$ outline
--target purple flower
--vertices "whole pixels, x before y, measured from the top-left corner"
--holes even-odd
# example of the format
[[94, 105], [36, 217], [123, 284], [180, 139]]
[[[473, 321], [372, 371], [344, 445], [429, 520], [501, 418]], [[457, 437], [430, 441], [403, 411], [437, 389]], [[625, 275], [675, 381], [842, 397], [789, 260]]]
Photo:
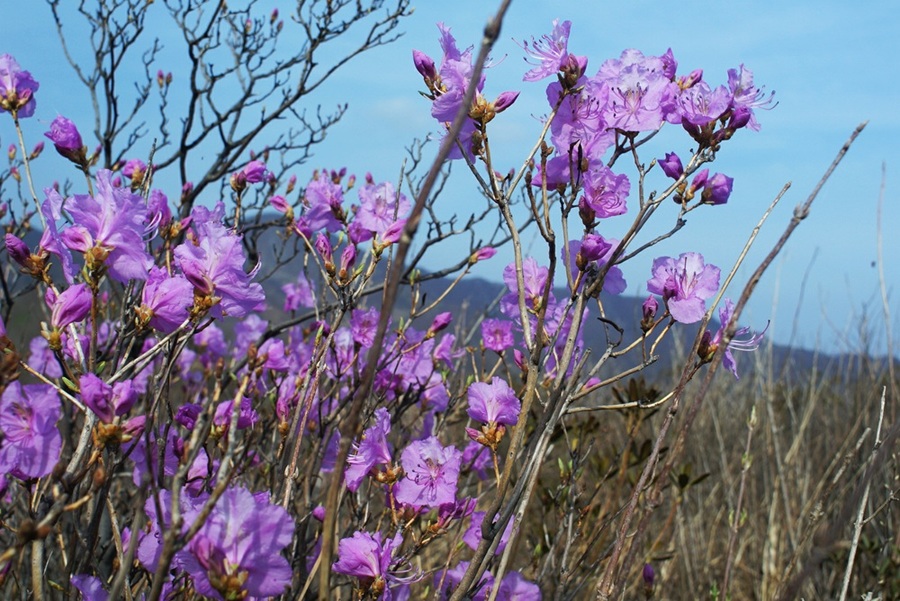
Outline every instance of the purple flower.
[[[610, 90], [606, 83], [597, 78], [582, 78], [577, 81], [577, 93], [566, 94], [551, 125], [551, 140], [558, 153], [548, 162], [546, 172], [534, 179], [534, 185], [542, 185], [544, 178], [548, 187], [569, 186], [573, 179], [578, 183], [584, 170], [604, 166], [603, 154], [615, 142], [615, 131], [608, 126], [602, 109], [607, 105]], [[550, 106], [555, 107], [564, 91], [562, 84], [556, 82], [547, 87], [547, 98]], [[573, 174], [572, 167], [577, 171]]]
[[33, 115], [36, 105], [34, 94], [39, 88], [39, 83], [34, 80], [30, 72], [22, 70], [16, 60], [10, 54], [2, 54], [0, 58], [0, 111], [15, 112], [18, 118], [27, 118]]
[[[234, 404], [233, 400], [226, 400], [218, 403], [213, 419], [214, 433], [218, 435], [224, 436], [230, 427], [234, 408]], [[240, 430], [253, 426], [259, 419], [258, 413], [252, 408], [252, 404], [250, 398], [245, 396], [241, 400], [238, 410], [237, 429]]]
[[530, 49], [528, 42], [523, 43], [523, 47], [527, 55], [534, 58], [536, 62], [529, 61], [527, 57], [525, 61], [537, 66], [525, 73], [523, 81], [537, 81], [553, 75], [567, 66], [569, 57], [567, 46], [571, 26], [571, 22], [567, 20], [561, 23], [554, 19], [552, 32], [548, 35], [543, 35], [540, 40], [532, 40]]
[[577, 256], [581, 259], [576, 259], [579, 269], [583, 269], [584, 265], [601, 260], [608, 252], [612, 248], [612, 244], [599, 235], [588, 233], [582, 239], [579, 251]]
[[128, 380], [122, 382], [118, 382], [111, 386], [92, 373], [86, 373], [81, 376], [79, 380], [80, 393], [84, 404], [88, 407], [105, 423], [111, 423], [115, 417], [126, 414], [133, 406], [137, 399], [137, 393], [134, 389], [132, 381]]
[[295, 311], [301, 307], [311, 308], [315, 306], [315, 292], [312, 284], [301, 271], [298, 275], [296, 283], [289, 283], [282, 286], [282, 290], [285, 294], [284, 311], [289, 312]]
[[287, 215], [292, 218], [293, 215], [293, 210], [290, 204], [283, 196], [279, 195], [273, 195], [269, 200], [270, 205], [276, 210], [281, 213]]
[[[464, 561], [460, 561], [455, 567], [444, 572], [439, 572], [435, 574], [435, 588], [438, 593], [438, 599], [444, 601], [451, 598], [454, 589], [458, 586], [469, 566], [470, 562]], [[495, 580], [493, 575], [490, 571], [485, 571], [479, 580], [477, 593], [472, 597], [473, 601], [484, 601], [488, 598], [493, 586]]]
[[396, 193], [391, 183], [387, 182], [377, 185], [367, 184], [359, 189], [360, 208], [356, 216], [356, 221], [363, 228], [381, 237], [389, 227], [399, 219], [405, 218], [411, 209], [411, 202], [401, 193]]
[[648, 291], [663, 297], [672, 316], [676, 321], [686, 324], [695, 323], [701, 320], [705, 312], [705, 300], [714, 295], [719, 287], [720, 269], [714, 266], [705, 264], [703, 256], [697, 252], [682, 253], [676, 260], [670, 257], [661, 257], [654, 260], [652, 270], [653, 277], [647, 283]]
[[243, 191], [248, 183], [258, 183], [265, 180], [267, 174], [266, 165], [260, 161], [252, 160], [245, 167], [231, 176], [230, 183], [232, 189], [239, 193]]
[[672, 152], [673, 153], [666, 153], [665, 158], [658, 161], [659, 164], [666, 176], [677, 180], [684, 172], [681, 160], [676, 153]]
[[732, 99], [731, 93], [723, 85], [712, 90], [705, 81], [700, 81], [691, 87], [683, 91], [678, 98], [678, 103], [683, 122], [696, 126], [703, 126], [718, 119], [730, 108]]
[[209, 315], [218, 318], [225, 316], [242, 317], [252, 311], [266, 299], [261, 285], [251, 281], [259, 267], [254, 268], [250, 273], [245, 272], [243, 266], [245, 260], [240, 237], [224, 227], [220, 221], [225, 208], [220, 202], [215, 211], [210, 213], [200, 207], [196, 208], [193, 227], [196, 232], [196, 239], [179, 245], [174, 252], [177, 263], [198, 294], [208, 303]]
[[406, 218], [402, 218], [395, 221], [386, 228], [380, 235], [380, 247], [386, 247], [399, 241], [402, 236], [406, 226]]
[[[441, 34], [440, 44], [444, 53], [439, 70], [441, 82], [440, 96], [435, 100], [432, 109], [432, 116], [442, 123], [449, 122], [453, 120], [461, 105], [473, 71], [471, 46], [462, 51], [458, 49], [456, 41], [449, 29], [442, 23], [437, 24]], [[476, 86], [478, 92], [483, 91], [484, 81], [484, 74]]]
[[422, 52], [414, 49], [413, 54], [414, 64], [417, 71], [427, 80], [435, 81], [437, 74], [436, 67], [434, 61], [429, 56]]
[[605, 218], [627, 213], [626, 200], [630, 190], [630, 182], [625, 174], [617, 175], [612, 170], [602, 164], [599, 168], [588, 170], [584, 177], [584, 197], [587, 203], [595, 213], [596, 217]]
[[[536, 260], [531, 257], [526, 257], [523, 261], [522, 271], [526, 309], [536, 311], [540, 308], [543, 301], [543, 294], [549, 272], [547, 267], [539, 266]], [[503, 278], [509, 292], [501, 301], [501, 310], [503, 314], [515, 320], [519, 319], [516, 267], [515, 263], [511, 263], [504, 269]], [[551, 292], [550, 299], [551, 305], [554, 301]]]
[[[163, 548], [163, 538], [166, 532], [171, 526], [171, 515], [172, 495], [169, 490], [161, 489], [159, 493], [159, 507], [161, 511], [157, 513], [157, 504], [152, 495], [145, 501], [144, 510], [147, 516], [150, 533], [138, 533], [139, 541], [136, 556], [139, 561], [148, 570], [155, 573]], [[202, 505], [205, 498], [196, 499], [191, 495], [182, 494], [179, 498], [179, 502], [182, 514], [198, 502]], [[173, 559], [173, 564], [179, 568], [183, 566], [186, 559], [189, 563], [194, 561], [186, 549], [178, 550]], [[189, 521], [183, 525], [182, 532], [186, 531], [190, 525]]]
[[71, 584], [80, 592], [84, 601], [101, 601], [108, 600], [109, 596], [109, 592], [104, 589], [99, 578], [88, 574], [79, 574], [77, 575], [72, 575], [70, 579]]
[[50, 348], [47, 339], [39, 334], [31, 339], [29, 346], [29, 354], [28, 363], [34, 370], [51, 378], [59, 378], [64, 374], [53, 352]]
[[470, 440], [465, 448], [463, 452], [463, 465], [465, 465], [467, 470], [473, 472], [480, 480], [485, 480], [493, 475], [492, 453], [488, 447], [474, 440]]
[[[573, 273], [583, 270], [587, 273], [597, 273], [599, 269], [608, 263], [619, 246], [620, 241], [616, 239], [605, 239], [595, 234], [586, 234], [584, 241], [570, 240], [567, 249], [563, 251], [563, 258], [568, 259], [570, 268]], [[615, 265], [609, 268], [604, 279], [602, 291], [611, 294], [621, 294], [628, 287], [620, 268]], [[583, 251], [583, 245], [587, 241], [588, 245], [587, 249]], [[597, 254], [601, 255], [597, 259], [593, 259]]]
[[142, 300], [140, 306], [135, 309], [141, 324], [147, 325], [165, 334], [171, 333], [189, 318], [189, 311], [194, 302], [192, 285], [184, 276], [178, 275], [171, 276], [163, 269], [154, 266], [150, 271], [141, 296]]
[[[240, 599], [246, 596], [263, 598], [280, 595], [291, 582], [292, 572], [290, 565], [280, 552], [292, 542], [295, 525], [289, 514], [279, 506], [270, 504], [267, 493], [253, 494], [242, 488], [229, 488], [224, 492], [196, 535], [187, 545], [192, 561], [186, 561], [184, 568], [193, 578], [196, 591], [203, 595], [219, 599]], [[185, 511], [185, 523], [190, 524], [199, 518], [201, 507], [195, 506]]]
[[59, 399], [53, 387], [43, 384], [23, 385], [16, 381], [9, 384], [0, 398], [0, 429], [3, 435], [0, 445], [0, 473], [9, 473], [21, 479], [41, 478], [51, 472], [59, 458], [62, 442], [62, 438], [56, 424], [61, 414]]
[[[740, 341], [738, 337], [750, 333], [749, 327], [742, 327], [736, 330], [734, 336], [727, 346], [723, 358], [723, 366], [731, 372], [735, 378], [739, 380], [734, 357], [731, 351], [739, 351], [748, 352], [756, 350], [764, 337], [767, 326], [764, 330]], [[733, 313], [734, 305], [730, 299], [725, 299], [724, 306], [720, 308], [719, 313], [720, 327], [714, 335], [710, 335], [709, 331], [705, 332], [698, 351], [705, 358], [711, 359], [724, 337], [726, 329]]]
[[71, 286], [54, 298], [50, 299], [51, 311], [51, 325], [57, 329], [63, 329], [72, 323], [78, 322], [86, 318], [91, 308], [92, 302], [92, 295], [88, 284], [78, 284]]
[[354, 342], [362, 347], [371, 347], [374, 341], [374, 337], [376, 332], [380, 315], [380, 310], [376, 307], [371, 307], [365, 310], [355, 308], [352, 312], [350, 322], [350, 332]]
[[309, 228], [314, 232], [324, 229], [331, 233], [341, 230], [343, 226], [344, 213], [342, 208], [343, 196], [343, 191], [340, 185], [323, 176], [319, 176], [311, 181], [307, 186], [304, 193], [304, 204], [308, 207], [303, 216]]
[[678, 87], [666, 75], [666, 65], [675, 59], [668, 57], [665, 61], [659, 57], [646, 57], [639, 51], [632, 49], [624, 51], [619, 59], [606, 60], [598, 72], [597, 77], [609, 86], [609, 98], [603, 111], [604, 119], [609, 126], [628, 132], [652, 131], [658, 129], [668, 114], [674, 110], [673, 101]]
[[514, 339], [512, 331], [513, 322], [497, 319], [484, 319], [481, 325], [482, 340], [486, 349], [500, 353], [509, 348], [514, 344]]
[[708, 179], [704, 187], [701, 197], [702, 201], [710, 204], [717, 205], [725, 204], [729, 198], [732, 191], [734, 179], [720, 173], [716, 173]]
[[43, 135], [52, 141], [58, 153], [64, 157], [78, 164], [82, 164], [86, 159], [86, 148], [83, 143], [82, 138], [77, 128], [73, 122], [62, 116], [57, 116], [51, 123], [50, 130]]
[[392, 538], [383, 538], [379, 531], [373, 535], [366, 532], [359, 531], [349, 538], [345, 538], [339, 541], [338, 556], [332, 567], [335, 572], [357, 578], [360, 582], [360, 588], [371, 593], [371, 597], [387, 601], [394, 599], [395, 592], [391, 590], [418, 578], [417, 574], [405, 577], [400, 576], [395, 555], [404, 541], [400, 531]]
[[475, 421], [493, 425], [498, 424], [513, 425], [517, 423], [521, 405], [514, 391], [503, 378], [493, 377], [490, 383], [476, 382], [470, 385], [467, 391], [468, 409], [468, 415]]
[[653, 325], [659, 306], [655, 297], [651, 295], [642, 303], [642, 314], [641, 327], [644, 332], [648, 331]]
[[136, 178], [141, 179], [143, 174], [147, 169], [147, 165], [140, 159], [135, 158], [127, 160], [122, 169], [122, 174], [129, 179], [134, 179]]
[[491, 247], [482, 247], [474, 252], [469, 259], [469, 264], [474, 264], [480, 261], [489, 259], [493, 257], [497, 252], [495, 248]]
[[[470, 526], [464, 534], [462, 539], [472, 550], [476, 550], [482, 539], [482, 528], [485, 512], [477, 511], [472, 513]], [[503, 552], [513, 531], [514, 520], [509, 520], [496, 549], [495, 554], [499, 554]], [[494, 521], [496, 521], [496, 515]]]
[[539, 587], [534, 583], [527, 580], [518, 571], [511, 571], [506, 574], [501, 582], [498, 592], [497, 598], [512, 601], [542, 601], [542, 595]]
[[168, 202], [168, 197], [158, 189], [154, 189], [150, 192], [147, 204], [148, 214], [148, 230], [152, 230], [169, 225], [172, 221], [172, 214]]
[[417, 509], [425, 507], [436, 507], [446, 503], [455, 502], [458, 477], [462, 454], [453, 446], [443, 447], [437, 438], [433, 436], [423, 440], [412, 442], [401, 454], [401, 465], [407, 475], [394, 486], [394, 495], [398, 503], [408, 505]]
[[347, 457], [347, 467], [345, 471], [345, 479], [348, 490], [355, 492], [363, 480], [376, 465], [390, 464], [392, 457], [392, 451], [387, 439], [391, 428], [389, 412], [384, 408], [378, 408], [375, 412], [375, 423], [364, 431], [362, 440], [356, 445], [354, 451]]
[[[166, 436], [162, 431], [153, 432], [148, 436], [135, 436], [134, 448], [129, 456], [134, 464], [132, 480], [136, 486], [145, 486], [153, 480], [161, 488], [165, 481], [175, 475], [183, 460], [184, 443], [178, 436], [175, 428], [171, 428]], [[186, 490], [193, 496], [197, 496], [202, 490], [211, 468], [212, 463], [205, 450], [201, 450], [188, 472]], [[158, 465], [161, 456], [163, 463], [162, 468]], [[153, 504], [153, 499], [148, 499], [148, 504]], [[171, 503], [163, 505], [167, 508]], [[188, 495], [181, 495], [183, 499]]]
[[7, 233], [5, 236], [5, 245], [10, 258], [14, 260], [21, 267], [28, 269], [29, 265], [33, 264], [30, 250], [25, 242], [13, 234]]
[[692, 193], [705, 187], [706, 184], [709, 177], [709, 169], [704, 169], [698, 172], [697, 172], [692, 181], [690, 189]]
[[436, 316], [426, 332], [426, 337], [431, 337], [447, 328], [452, 321], [453, 316], [451, 312], [442, 312]]
[[[437, 78], [429, 87], [434, 97], [431, 114], [440, 124], [446, 124], [452, 121], [462, 105], [473, 71], [471, 46], [462, 51], [457, 48], [456, 41], [443, 23], [436, 24], [441, 32], [440, 43], [444, 53]], [[474, 161], [475, 156], [472, 141], [476, 128], [476, 122], [471, 118], [466, 120], [458, 138], [458, 145], [453, 143], [448, 159], [461, 159], [464, 151], [469, 159]], [[473, 106], [485, 103], [482, 98], [479, 103], [485, 80], [483, 73], [476, 85], [476, 100]]]
[[760, 131], [760, 126], [755, 117], [753, 109], [758, 108], [769, 109], [774, 107], [773, 102], [774, 92], [766, 98], [764, 88], [757, 88], [753, 82], [753, 72], [742, 65], [737, 69], [729, 69], [728, 74], [728, 86], [733, 96], [732, 106], [735, 112], [742, 111], [749, 111], [749, 118], [745, 122], [751, 130]]
[[145, 248], [144, 234], [147, 209], [141, 197], [122, 188], [114, 188], [110, 180], [112, 173], [107, 170], [100, 170], [96, 177], [96, 196], [76, 195], [66, 200], [65, 206], [75, 224], [61, 232], [63, 241], [68, 248], [83, 253], [89, 269], [106, 268], [111, 278], [123, 283], [133, 280], [145, 280], [149, 269], [153, 263]]

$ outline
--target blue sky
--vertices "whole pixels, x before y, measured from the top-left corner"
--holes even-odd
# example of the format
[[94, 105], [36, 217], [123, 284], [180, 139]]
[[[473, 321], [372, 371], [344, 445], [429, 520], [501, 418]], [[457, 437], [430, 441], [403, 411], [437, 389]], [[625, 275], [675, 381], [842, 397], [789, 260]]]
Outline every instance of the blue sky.
[[[774, 340], [834, 350], [856, 350], [862, 321], [875, 333], [872, 351], [884, 352], [884, 338], [876, 267], [876, 211], [883, 161], [887, 169], [883, 222], [886, 284], [893, 302], [897, 293], [900, 213], [897, 196], [900, 88], [893, 63], [900, 54], [900, 27], [895, 4], [888, 1], [854, 4], [830, 1], [814, 3], [690, 1], [667, 5], [645, 2], [616, 3], [550, 0], [514, 2], [493, 55], [495, 65], [487, 73], [486, 97], [511, 88], [523, 92], [515, 106], [495, 121], [494, 141], [502, 139], [494, 155], [498, 167], [518, 166], [538, 131], [538, 117], [545, 113], [544, 84], [520, 81], [526, 67], [515, 41], [547, 33], [554, 18], [573, 20], [569, 50], [589, 57], [589, 73], [628, 47], [659, 55], [671, 46], [682, 74], [699, 67], [710, 84], [724, 83], [727, 70], [743, 63], [754, 71], [756, 82], [776, 92], [777, 109], [759, 114], [762, 132], [740, 132], [723, 150], [711, 168], [735, 177], [734, 192], [728, 205], [689, 214], [687, 227], [653, 254], [673, 254], [690, 250], [702, 252], [709, 261], [727, 269], [767, 204], [788, 180], [794, 185], [764, 229], [733, 288], [733, 295], [782, 231], [796, 205], [802, 203], [853, 128], [862, 120], [871, 121], [815, 204], [813, 210], [764, 279], [743, 321], [758, 328], [771, 318]], [[377, 180], [395, 180], [409, 142], [436, 130], [427, 102], [417, 94], [423, 86], [410, 61], [413, 47], [440, 59], [435, 22], [445, 21], [462, 47], [479, 42], [486, 17], [496, 8], [492, 2], [459, 0], [452, 3], [418, 1], [414, 14], [400, 27], [406, 35], [393, 44], [361, 56], [336, 75], [313, 99], [327, 107], [348, 101], [350, 111], [319, 148], [308, 170], [296, 173], [303, 182], [314, 167], [346, 167], [360, 175], [370, 170]], [[89, 101], [64, 64], [47, 7], [37, 2], [31, 11], [0, 23], [0, 52], [9, 52], [41, 82], [37, 119], [29, 125], [32, 144], [58, 112], [78, 121], [78, 107]], [[457, 168], [442, 210], [475, 210], [477, 191], [471, 178]], [[674, 128], [659, 135], [645, 161], [673, 150], [683, 154], [692, 146], [687, 136]], [[644, 294], [652, 256], [648, 254], [626, 268], [630, 294]], [[498, 279], [504, 262], [500, 256], [479, 271], [478, 275]], [[612, 236], [627, 227], [627, 216], [611, 219], [602, 234]], [[672, 224], [675, 206], [658, 224], [660, 230]], [[3, 123], [0, 132], [4, 145], [11, 141], [11, 129]], [[287, 15], [289, 3], [264, 2], [265, 10], [277, 5]], [[895, 333], [900, 307], [892, 302]]]

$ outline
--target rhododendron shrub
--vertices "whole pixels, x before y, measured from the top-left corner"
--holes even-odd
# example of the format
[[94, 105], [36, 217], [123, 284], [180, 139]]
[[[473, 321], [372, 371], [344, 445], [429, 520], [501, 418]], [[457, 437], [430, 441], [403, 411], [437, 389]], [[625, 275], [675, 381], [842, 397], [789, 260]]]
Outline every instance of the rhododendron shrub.
[[[685, 368], [662, 401], [676, 409], [687, 381], [720, 362], [737, 377], [734, 350], [754, 350], [763, 334], [732, 323], [740, 309], [723, 297], [726, 271], [689, 247], [676, 257], [654, 256], [654, 243], [639, 245], [635, 238], [695, 210], [724, 211], [738, 180], [705, 168], [760, 125], [773, 102], [743, 65], [718, 76], [681, 69], [671, 48], [656, 56], [633, 48], [609, 59], [571, 54], [567, 36], [582, 24], [556, 21], [545, 34], [522, 44], [527, 62], [521, 90], [490, 91], [492, 69], [515, 69], [513, 60], [486, 68], [485, 52], [459, 45], [449, 24], [437, 25], [438, 58], [414, 49], [411, 68], [423, 76], [423, 114], [430, 114], [442, 140], [412, 153], [436, 152], [432, 176], [452, 160], [481, 187], [487, 206], [463, 228], [435, 216], [428, 203], [457, 202], [432, 193], [433, 178], [418, 179], [416, 159], [398, 184], [389, 174], [350, 174], [343, 168], [306, 170], [291, 135], [265, 146], [251, 134], [243, 143], [226, 136], [214, 170], [197, 173], [184, 157], [200, 142], [187, 122], [175, 154], [168, 90], [183, 75], [157, 70], [163, 137], [155, 156], [147, 136], [107, 140], [92, 152], [84, 120], [41, 113], [38, 84], [25, 56], [0, 55], [0, 109], [11, 114], [0, 130], [21, 132], [19, 119], [38, 115], [47, 120], [58, 167], [74, 163], [85, 178], [50, 186], [2, 215], [6, 229], [3, 316], [13, 315], [28, 353], [3, 333], [4, 360], [0, 363], [0, 509], [6, 529], [0, 536], [0, 569], [25, 571], [0, 583], [6, 593], [61, 587], [90, 598], [130, 596], [134, 598], [416, 598], [537, 599], [571, 595], [587, 582], [601, 598], [624, 595], [622, 575], [647, 570], [625, 549], [638, 498], [649, 491], [667, 429], [661, 428], [653, 456], [632, 466], [634, 478], [610, 493], [625, 509], [612, 518], [576, 490], [588, 452], [566, 432], [578, 412], [604, 410], [606, 391], [655, 362], [660, 341], [678, 331], [697, 336], [693, 351], [676, 358]], [[515, 112], [524, 93], [547, 101], [532, 155], [500, 158], [490, 151], [493, 121], [531, 118]], [[448, 295], [476, 264], [490, 264], [504, 292], [465, 315], [449, 310]], [[229, 13], [233, 51], [249, 41], [272, 51], [286, 23], [279, 14]], [[629, 325], [608, 319], [603, 302], [626, 291], [625, 263], [641, 267], [648, 296]], [[468, 237], [469, 247], [457, 257], [433, 248], [458, 237]], [[602, 534], [571, 527], [573, 515], [587, 523], [614, 520]], [[14, 146], [21, 175], [41, 153]], [[529, 251], [519, 236], [528, 228], [545, 247]], [[472, 229], [491, 218], [500, 224], [479, 239]], [[174, 8], [190, 38], [202, 35]], [[585, 324], [600, 320], [602, 335], [589, 335]], [[39, 326], [20, 319], [25, 302]], [[601, 492], [605, 475], [591, 476]], [[442, 281], [437, 297], [426, 286]], [[718, 306], [720, 327], [709, 325]], [[180, 184], [164, 177], [180, 170]]]

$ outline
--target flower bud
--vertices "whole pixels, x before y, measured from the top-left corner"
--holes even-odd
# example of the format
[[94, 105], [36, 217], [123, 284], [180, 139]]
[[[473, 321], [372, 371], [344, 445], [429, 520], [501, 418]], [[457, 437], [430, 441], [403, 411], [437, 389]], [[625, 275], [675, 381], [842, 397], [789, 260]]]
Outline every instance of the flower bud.
[[448, 327], [452, 320], [453, 316], [451, 312], [443, 312], [436, 316], [426, 332], [426, 339], [433, 338], [438, 333]]
[[400, 240], [404, 231], [407, 219], [403, 218], [395, 221], [389, 225], [381, 235], [381, 244], [386, 247], [387, 246], [395, 243]]
[[673, 152], [674, 153], [666, 153], [665, 158], [658, 161], [660, 166], [665, 174], [669, 177], [677, 180], [683, 173], [683, 168], [682, 163], [677, 154]]
[[704, 169], [697, 173], [692, 181], [691, 186], [691, 192], [694, 192], [704, 187], [708, 179], [709, 173], [709, 169]]
[[127, 178], [131, 180], [131, 189], [134, 191], [138, 190], [142, 186], [147, 170], [147, 165], [139, 159], [130, 159], [125, 164], [122, 170], [122, 174]]
[[[608, 252], [612, 245], [599, 235], [595, 234], [586, 234], [582, 240], [580, 249], [578, 255], [585, 265], [599, 260]], [[583, 269], [582, 265], [578, 265], [579, 269]]]
[[689, 75], [678, 78], [677, 84], [682, 91], [692, 87], [702, 80], [703, 73], [702, 69], [696, 69], [689, 74]]
[[30, 250], [24, 241], [12, 234], [5, 234], [5, 242], [8, 254], [12, 259], [22, 267], [25, 267], [31, 256]]
[[519, 95], [519, 91], [505, 91], [498, 96], [493, 103], [494, 111], [495, 113], [499, 113], [510, 107], [515, 102]]
[[347, 280], [349, 272], [350, 272], [355, 264], [355, 262], [357, 255], [357, 250], [355, 245], [349, 244], [346, 245], [341, 254], [341, 260], [339, 276], [341, 280]]
[[641, 328], [645, 333], [653, 327], [655, 317], [659, 307], [658, 302], [655, 297], [651, 295], [646, 299], [642, 305], [642, 319], [640, 323]]
[[474, 252], [469, 259], [469, 264], [475, 265], [474, 264], [480, 261], [489, 259], [494, 256], [497, 252], [495, 248], [491, 247], [482, 247]]
[[60, 155], [68, 159], [79, 166], [84, 166], [87, 162], [86, 154], [87, 150], [83, 143], [81, 136], [74, 123], [62, 116], [57, 116], [51, 123], [50, 130], [43, 135], [52, 141], [55, 148]]
[[274, 209], [283, 214], [289, 219], [293, 219], [293, 209], [284, 197], [279, 195], [274, 195], [269, 200], [269, 202]]
[[429, 80], [433, 81], [437, 78], [437, 73], [434, 61], [428, 56], [422, 52], [417, 50], [413, 50], [413, 56], [415, 68], [427, 81]]
[[579, 215], [583, 224], [587, 228], [592, 227], [596, 218], [596, 212], [587, 200], [585, 196], [582, 196], [579, 201]]
[[733, 187], [733, 179], [720, 173], [716, 173], [711, 177], [708, 180], [701, 196], [702, 201], [709, 204], [718, 205], [725, 204], [729, 198]]

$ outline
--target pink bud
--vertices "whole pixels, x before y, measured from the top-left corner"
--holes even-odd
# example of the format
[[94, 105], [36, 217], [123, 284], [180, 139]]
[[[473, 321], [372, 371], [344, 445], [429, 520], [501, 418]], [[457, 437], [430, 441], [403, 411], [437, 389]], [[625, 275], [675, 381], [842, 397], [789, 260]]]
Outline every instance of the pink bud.
[[482, 247], [474, 252], [469, 259], [469, 264], [474, 264], [480, 261], [489, 259], [494, 256], [497, 252], [495, 248], [491, 247]]
[[518, 91], [506, 91], [501, 93], [493, 103], [495, 112], [500, 113], [512, 105], [518, 97], [519, 93]]
[[291, 211], [291, 207], [284, 197], [279, 195], [274, 195], [268, 200], [273, 208], [283, 214], [285, 214]]
[[381, 236], [381, 240], [382, 244], [387, 245], [394, 244], [401, 239], [407, 221], [404, 217], [403, 219], [399, 219], [389, 225], [385, 230]]
[[447, 328], [451, 322], [453, 317], [451, 312], [444, 312], [437, 315], [428, 329], [426, 336], [431, 335], [431, 336]]

